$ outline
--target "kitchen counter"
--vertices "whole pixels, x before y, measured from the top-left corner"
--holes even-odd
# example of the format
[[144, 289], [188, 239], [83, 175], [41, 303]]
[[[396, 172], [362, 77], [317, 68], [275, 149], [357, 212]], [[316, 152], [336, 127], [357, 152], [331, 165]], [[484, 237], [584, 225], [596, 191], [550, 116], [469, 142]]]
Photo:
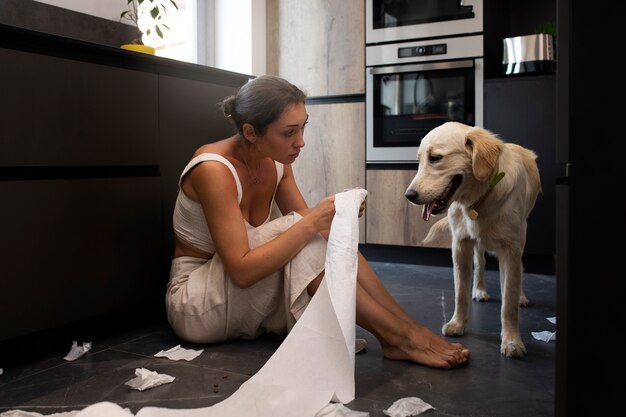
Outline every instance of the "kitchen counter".
[[136, 70], [158, 74], [219, 83], [223, 85], [229, 85], [236, 86], [247, 81], [251, 76], [205, 66], [126, 50], [110, 46], [102, 45], [6, 25], [0, 23], [0, 48], [16, 49], [21, 51], [58, 57]]

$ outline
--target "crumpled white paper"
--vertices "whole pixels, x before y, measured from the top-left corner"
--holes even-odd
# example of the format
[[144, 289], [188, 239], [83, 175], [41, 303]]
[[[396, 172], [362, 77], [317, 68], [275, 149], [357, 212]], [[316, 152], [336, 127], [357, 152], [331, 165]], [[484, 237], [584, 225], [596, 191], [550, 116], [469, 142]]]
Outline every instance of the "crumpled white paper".
[[166, 357], [172, 360], [185, 360], [190, 361], [194, 359], [200, 355], [203, 351], [203, 349], [198, 350], [188, 349], [182, 348], [181, 345], [178, 345], [166, 351], [162, 350], [154, 355], [156, 357]]
[[314, 417], [368, 417], [370, 416], [369, 412], [365, 412], [357, 411], [352, 410], [340, 403], [330, 403], [320, 410]]
[[384, 414], [391, 417], [403, 417], [416, 416], [430, 409], [436, 410], [434, 407], [417, 397], [407, 397], [396, 400], [388, 409], [382, 411]]
[[158, 386], [169, 383], [173, 382], [175, 378], [169, 375], [165, 374], [160, 374], [154, 371], [151, 371], [145, 368], [137, 368], [135, 371], [136, 377], [126, 382], [125, 385], [137, 390], [142, 391]]
[[82, 346], [78, 346], [77, 341], [73, 341], [71, 348], [68, 354], [63, 358], [67, 361], [72, 361], [77, 359], [81, 357], [86, 353], [92, 348], [92, 344], [89, 342], [84, 342]]
[[[133, 417], [133, 415], [128, 408], [123, 408], [111, 402], [104, 401], [89, 406], [81, 410], [62, 412], [45, 415], [45, 417], [78, 417], [80, 414], [80, 417]], [[0, 414], [0, 417], [43, 417], [44, 415], [34, 412], [28, 412], [20, 410], [11, 410]]]
[[[543, 331], [539, 332], [531, 332], [532, 336], [537, 340], [548, 342], [554, 340], [556, 340], [556, 331], [552, 332], [553, 331]], [[551, 323], [556, 324], [556, 317], [548, 317], [545, 319], [551, 322]]]
[[531, 332], [532, 336], [537, 340], [548, 342], [552, 340], [556, 340], [556, 331], [554, 332], [546, 331], [543, 331], [539, 332]]
[[[44, 417], [43, 413], [31, 412], [20, 410], [11, 410], [4, 412], [0, 413], [0, 417]], [[46, 415], [45, 417], [74, 417], [81, 410], [62, 412]]]

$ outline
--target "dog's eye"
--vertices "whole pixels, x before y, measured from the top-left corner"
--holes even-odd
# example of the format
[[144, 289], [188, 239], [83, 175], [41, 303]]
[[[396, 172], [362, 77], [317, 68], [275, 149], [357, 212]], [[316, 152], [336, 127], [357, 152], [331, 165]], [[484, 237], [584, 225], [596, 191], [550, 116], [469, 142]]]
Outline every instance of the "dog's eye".
[[440, 155], [429, 155], [429, 162], [431, 163], [435, 163], [441, 160], [442, 158], [442, 156]]

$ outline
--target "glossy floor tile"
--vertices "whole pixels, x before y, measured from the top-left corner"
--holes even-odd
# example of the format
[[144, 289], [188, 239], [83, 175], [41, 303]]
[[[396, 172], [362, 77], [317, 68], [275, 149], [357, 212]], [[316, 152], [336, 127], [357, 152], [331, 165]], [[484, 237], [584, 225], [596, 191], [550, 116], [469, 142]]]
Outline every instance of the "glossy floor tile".
[[[206, 407], [224, 400], [263, 365], [283, 340], [281, 336], [267, 334], [254, 341], [239, 340], [209, 345], [197, 345], [181, 342], [171, 331], [165, 321], [157, 321], [92, 342], [92, 349], [79, 359], [69, 362], [63, 359], [67, 351], [5, 369], [0, 378], [0, 415], [10, 410], [20, 410], [48, 414], [81, 409], [96, 402], [111, 401], [135, 413], [145, 406], [176, 408]], [[471, 358], [468, 364], [454, 370], [439, 370], [383, 358], [379, 345], [372, 335], [357, 326], [357, 337], [368, 340], [367, 349], [356, 356], [356, 399], [345, 406], [353, 410], [369, 412], [371, 417], [385, 416], [383, 410], [402, 397], [419, 397], [436, 408], [422, 414], [432, 416], [536, 417], [554, 416], [555, 355], [556, 341], [546, 342], [533, 339], [531, 332], [555, 331], [556, 326], [546, 319], [556, 316], [556, 278], [551, 275], [525, 274], [524, 287], [531, 304], [521, 310], [520, 327], [529, 354], [523, 359], [507, 359], [500, 354], [500, 294], [497, 271], [487, 271], [487, 285], [492, 299], [487, 302], [472, 302], [465, 336], [455, 339], [471, 349]], [[437, 332], [452, 315], [454, 304], [452, 269], [445, 267], [373, 262], [373, 266], [389, 290], [414, 318]], [[175, 376], [175, 382], [144, 391], [132, 390], [124, 384], [134, 377], [137, 367]], [[170, 360], [152, 355], [178, 345], [194, 349], [204, 349], [203, 353], [191, 362]]]

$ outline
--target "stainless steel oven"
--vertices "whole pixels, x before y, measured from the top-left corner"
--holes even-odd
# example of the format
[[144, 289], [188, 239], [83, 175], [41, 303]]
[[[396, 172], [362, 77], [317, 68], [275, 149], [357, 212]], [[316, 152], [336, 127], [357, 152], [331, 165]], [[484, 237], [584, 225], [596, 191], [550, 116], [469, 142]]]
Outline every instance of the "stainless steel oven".
[[470, 125], [483, 125], [483, 35], [473, 35], [431, 40], [366, 46], [366, 163], [416, 163], [415, 155], [421, 139], [432, 129], [447, 121], [457, 121]]
[[483, 33], [483, 0], [366, 0], [366, 44], [398, 42], [435, 37], [442, 37], [455, 36], [461, 34]]

